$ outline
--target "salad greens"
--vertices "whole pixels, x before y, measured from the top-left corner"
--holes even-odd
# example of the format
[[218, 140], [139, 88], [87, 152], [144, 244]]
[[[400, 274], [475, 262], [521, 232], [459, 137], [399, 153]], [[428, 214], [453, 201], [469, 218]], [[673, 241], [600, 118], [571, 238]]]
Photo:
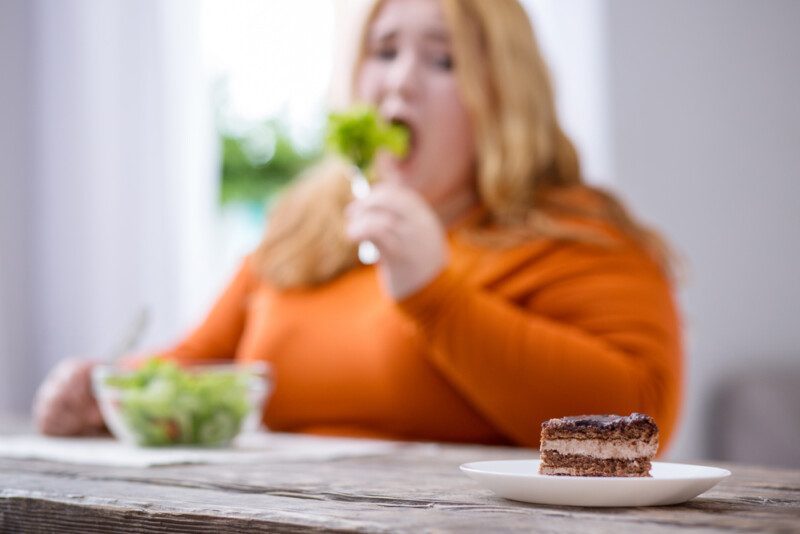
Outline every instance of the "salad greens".
[[120, 390], [118, 409], [123, 420], [139, 445], [150, 446], [181, 444], [204, 445], [225, 445], [237, 435], [250, 408], [248, 400], [248, 374], [240, 371], [230, 370], [210, 370], [195, 372], [183, 369], [173, 362], [154, 359], [130, 374], [107, 377], [106, 386]]
[[409, 132], [407, 127], [397, 124], [390, 124], [381, 118], [373, 106], [353, 106], [344, 112], [330, 114], [328, 119], [327, 144], [330, 149], [340, 154], [349, 160], [363, 172], [367, 171], [378, 149], [386, 149], [398, 156], [402, 156], [407, 153], [409, 142]]

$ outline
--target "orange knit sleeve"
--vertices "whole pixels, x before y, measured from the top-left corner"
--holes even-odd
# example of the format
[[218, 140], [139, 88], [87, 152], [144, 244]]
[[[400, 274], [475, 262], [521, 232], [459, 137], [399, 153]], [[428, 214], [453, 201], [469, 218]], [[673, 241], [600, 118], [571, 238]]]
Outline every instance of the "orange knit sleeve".
[[205, 319], [192, 333], [173, 348], [161, 355], [166, 358], [187, 361], [203, 359], [233, 359], [245, 325], [247, 300], [255, 284], [255, 277], [248, 258], [242, 264], [230, 283], [218, 299]]
[[[510, 269], [505, 282], [492, 285], [492, 289], [471, 286], [451, 268], [446, 270], [424, 288], [397, 304], [415, 321], [429, 342], [432, 362], [471, 403], [502, 432], [521, 445], [538, 446], [541, 422], [549, 418], [580, 414], [645, 412], [655, 417], [662, 431], [662, 445], [668, 441], [675, 423], [680, 395], [681, 365], [679, 331], [669, 283], [659, 270], [637, 250], [602, 250], [595, 245], [565, 245], [552, 258], [532, 263], [530, 269]], [[514, 287], [514, 299], [509, 298], [502, 288]]]

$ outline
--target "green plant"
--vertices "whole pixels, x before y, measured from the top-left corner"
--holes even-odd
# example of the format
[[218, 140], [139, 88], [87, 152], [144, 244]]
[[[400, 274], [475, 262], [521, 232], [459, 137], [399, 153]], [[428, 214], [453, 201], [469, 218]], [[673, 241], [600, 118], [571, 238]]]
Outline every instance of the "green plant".
[[309, 151], [300, 150], [289, 136], [285, 126], [276, 118], [257, 124], [242, 134], [223, 131], [220, 135], [222, 148], [221, 161], [221, 203], [242, 202], [251, 202], [262, 203], [295, 178], [297, 174], [320, 157], [321, 149], [316, 147]]

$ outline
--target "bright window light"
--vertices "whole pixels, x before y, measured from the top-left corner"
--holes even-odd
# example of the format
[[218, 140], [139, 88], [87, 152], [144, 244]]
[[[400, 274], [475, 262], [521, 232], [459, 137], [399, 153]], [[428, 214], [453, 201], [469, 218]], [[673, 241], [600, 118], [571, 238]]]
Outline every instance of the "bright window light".
[[327, 0], [203, 0], [202, 31], [204, 60], [209, 79], [221, 87], [219, 117], [224, 128], [240, 132], [256, 122], [277, 118], [286, 125], [293, 141], [301, 148], [309, 148], [319, 141], [323, 120], [333, 60], [334, 28], [334, 8], [332, 2]]

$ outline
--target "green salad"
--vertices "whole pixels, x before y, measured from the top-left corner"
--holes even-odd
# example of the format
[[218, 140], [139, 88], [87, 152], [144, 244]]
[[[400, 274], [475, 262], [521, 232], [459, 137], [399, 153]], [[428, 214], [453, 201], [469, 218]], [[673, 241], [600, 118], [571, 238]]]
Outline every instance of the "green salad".
[[397, 156], [402, 156], [407, 153], [409, 142], [409, 131], [405, 126], [398, 124], [390, 124], [381, 118], [373, 106], [355, 106], [343, 112], [330, 114], [328, 119], [327, 138], [327, 144], [330, 149], [346, 158], [364, 172], [368, 169], [376, 153], [380, 149], [388, 150]]
[[250, 408], [248, 400], [248, 382], [251, 376], [245, 372], [232, 370], [217, 370], [195, 372], [183, 369], [173, 362], [154, 359], [132, 373], [109, 377], [105, 381], [107, 386], [120, 390], [118, 409], [125, 424], [134, 435], [138, 445], [155, 446], [182, 444], [213, 446], [226, 444], [237, 435]]

